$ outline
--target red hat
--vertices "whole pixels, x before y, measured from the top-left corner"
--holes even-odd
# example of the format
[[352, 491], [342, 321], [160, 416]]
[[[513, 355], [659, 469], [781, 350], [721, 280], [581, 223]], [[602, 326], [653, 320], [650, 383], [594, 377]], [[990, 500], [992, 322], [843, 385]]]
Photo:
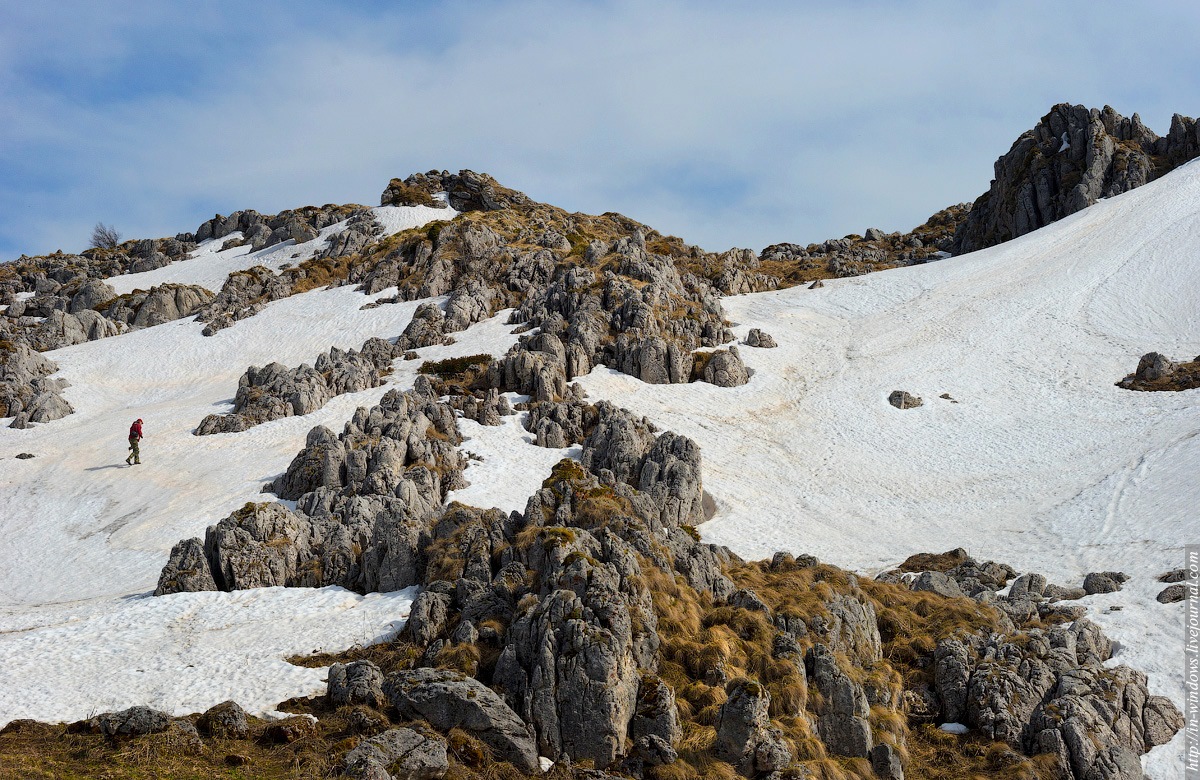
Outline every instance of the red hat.
[[138, 423], [142, 423], [144, 421], [140, 418], [139, 418], [135, 421]]

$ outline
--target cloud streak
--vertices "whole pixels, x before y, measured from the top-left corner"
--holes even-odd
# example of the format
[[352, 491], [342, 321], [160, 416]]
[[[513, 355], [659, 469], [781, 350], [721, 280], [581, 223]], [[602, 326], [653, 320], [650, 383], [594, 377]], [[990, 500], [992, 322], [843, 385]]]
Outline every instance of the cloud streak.
[[322, 3], [208, 4], [200, 13], [146, 0], [100, 13], [89, 3], [8, 9], [0, 41], [0, 234], [0, 257], [82, 248], [95, 221], [113, 222], [128, 235], [165, 235], [191, 229], [213, 213], [245, 208], [273, 211], [309, 203], [374, 202], [390, 177], [430, 168], [481, 169], [536, 198], [582, 212], [618, 211], [710, 249], [820, 240], [873, 226], [907, 229], [947, 204], [971, 199], [986, 189], [993, 160], [1055, 102], [1110, 103], [1164, 133], [1171, 112], [1200, 110], [1200, 81], [1187, 59], [1200, 24], [1200, 12], [1180, 3], [1169, 26], [1130, 25], [1117, 5], [1009, 3], [999, 10], [951, 2], [770, 4], [497, 1], [415, 9], [417, 4], [359, 3], [335, 13]]

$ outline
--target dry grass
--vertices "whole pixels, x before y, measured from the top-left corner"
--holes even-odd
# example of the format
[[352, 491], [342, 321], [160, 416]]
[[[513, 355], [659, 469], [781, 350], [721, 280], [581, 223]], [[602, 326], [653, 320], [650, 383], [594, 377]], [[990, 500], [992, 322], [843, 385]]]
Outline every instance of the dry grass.
[[0, 778], [53, 778], [57, 780], [74, 780], [78, 778], [129, 778], [133, 779], [168, 778], [183, 780], [225, 778], [245, 780], [249, 778], [293, 778], [317, 780], [331, 776], [342, 757], [354, 745], [354, 739], [347, 740], [346, 723], [334, 713], [324, 719], [319, 735], [286, 745], [272, 745], [262, 738], [266, 723], [253, 721], [251, 738], [246, 740], [204, 739], [199, 747], [191, 738], [174, 728], [163, 733], [111, 741], [98, 734], [70, 733], [66, 725], [37, 724], [0, 734]]

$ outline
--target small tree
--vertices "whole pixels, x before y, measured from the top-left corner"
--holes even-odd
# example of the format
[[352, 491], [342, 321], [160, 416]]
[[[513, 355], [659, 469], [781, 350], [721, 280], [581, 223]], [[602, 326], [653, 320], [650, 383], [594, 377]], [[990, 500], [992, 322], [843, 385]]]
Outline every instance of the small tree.
[[92, 245], [97, 248], [110, 249], [116, 248], [119, 244], [121, 237], [120, 233], [112, 226], [99, 222], [95, 226], [92, 233], [91, 238]]

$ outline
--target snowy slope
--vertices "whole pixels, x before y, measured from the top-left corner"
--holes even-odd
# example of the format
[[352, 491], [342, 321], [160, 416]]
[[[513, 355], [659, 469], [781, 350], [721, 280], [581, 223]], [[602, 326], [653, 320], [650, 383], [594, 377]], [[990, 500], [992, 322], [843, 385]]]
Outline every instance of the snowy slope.
[[[207, 338], [191, 319], [50, 352], [71, 385], [65, 394], [77, 412], [57, 422], [24, 430], [0, 429], [0, 658], [0, 725], [18, 717], [68, 720], [141, 702], [183, 714], [232, 698], [252, 710], [265, 711], [287, 698], [321, 690], [322, 670], [298, 669], [281, 661], [291, 654], [340, 649], [389, 637], [403, 625], [413, 593], [358, 595], [339, 589], [271, 589], [247, 594], [189, 594], [147, 599], [172, 544], [197, 534], [246, 502], [274, 498], [260, 494], [262, 484], [285, 470], [313, 426], [322, 424], [339, 431], [356, 407], [373, 405], [390, 386], [411, 387], [421, 361], [396, 361], [387, 386], [337, 397], [314, 414], [274, 421], [241, 433], [197, 437], [190, 433], [207, 413], [229, 411], [238, 379], [248, 365], [309, 363], [332, 346], [357, 349], [369, 336], [396, 337], [420, 302], [390, 304], [363, 311], [361, 305], [395, 290], [368, 297], [346, 287], [310, 292], [272, 303], [261, 313]], [[504, 427], [483, 432], [463, 446], [484, 456], [465, 472], [472, 485], [461, 492], [475, 503], [519, 509], [545, 476], [539, 468], [509, 479], [490, 504], [486, 487], [498, 465], [491, 460], [526, 448], [551, 464], [564, 454], [528, 446], [515, 416]], [[461, 335], [456, 345], [419, 350], [423, 360], [481, 353], [502, 354], [516, 340], [503, 312]], [[173, 281], [205, 282], [247, 261], [241, 251], [204, 252], [151, 273], [157, 276], [129, 287]], [[438, 209], [390, 207], [378, 210], [389, 233], [452, 213]], [[143, 466], [124, 465], [128, 423], [144, 418]], [[35, 453], [35, 459], [16, 460], [19, 452]]]
[[[649, 386], [615, 372], [598, 370], [582, 381], [590, 393], [647, 415], [660, 426], [694, 438], [703, 446], [705, 486], [719, 505], [715, 518], [701, 529], [706, 541], [723, 544], [749, 559], [767, 556], [778, 549], [811, 554], [840, 566], [871, 572], [893, 566], [912, 553], [964, 547], [977, 557], [1003, 561], [1075, 586], [1089, 570], [1123, 570], [1133, 578], [1123, 592], [1084, 600], [1121, 648], [1115, 660], [1149, 672], [1151, 691], [1182, 701], [1182, 607], [1155, 603], [1158, 574], [1183, 565], [1182, 545], [1197, 541], [1200, 493], [1200, 391], [1138, 394], [1113, 386], [1150, 350], [1187, 360], [1200, 353], [1200, 165], [1190, 164], [1162, 179], [1009, 243], [951, 260], [831, 282], [817, 291], [800, 288], [724, 300], [738, 336], [760, 326], [779, 341], [778, 349], [739, 349], [754, 376], [743, 388], [723, 389], [707, 385]], [[885, 400], [897, 388], [922, 396], [924, 407], [900, 411]], [[1151, 763], [1169, 762], [1178, 742], [1152, 753]], [[1177, 777], [1174, 765], [1153, 776]], [[1121, 612], [1100, 611], [1111, 604], [1124, 605]]]

